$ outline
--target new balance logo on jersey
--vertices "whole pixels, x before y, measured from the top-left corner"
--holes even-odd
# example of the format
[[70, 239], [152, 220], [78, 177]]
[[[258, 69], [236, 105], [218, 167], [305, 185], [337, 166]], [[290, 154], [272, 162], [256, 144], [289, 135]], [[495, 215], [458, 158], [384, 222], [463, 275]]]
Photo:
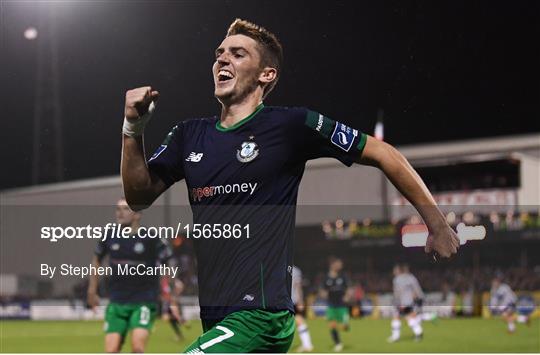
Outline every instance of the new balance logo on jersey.
[[204, 153], [199, 153], [191, 152], [189, 156], [186, 159], [186, 161], [196, 162], [200, 162], [202, 158]]
[[243, 299], [244, 301], [248, 301], [250, 302], [254, 300], [254, 296], [250, 294], [246, 294]]

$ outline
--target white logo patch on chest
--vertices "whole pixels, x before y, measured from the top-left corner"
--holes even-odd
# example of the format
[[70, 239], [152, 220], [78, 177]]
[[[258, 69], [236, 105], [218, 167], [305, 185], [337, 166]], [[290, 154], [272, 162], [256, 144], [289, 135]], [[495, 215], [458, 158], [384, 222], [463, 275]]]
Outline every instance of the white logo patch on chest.
[[243, 163], [251, 162], [253, 160], [258, 156], [259, 152], [258, 145], [254, 142], [244, 142], [241, 144], [241, 148], [237, 150], [237, 156], [236, 154], [238, 161], [239, 161]]
[[186, 161], [196, 162], [200, 162], [202, 158], [204, 153], [201, 153], [191, 152], [189, 156], [186, 159]]

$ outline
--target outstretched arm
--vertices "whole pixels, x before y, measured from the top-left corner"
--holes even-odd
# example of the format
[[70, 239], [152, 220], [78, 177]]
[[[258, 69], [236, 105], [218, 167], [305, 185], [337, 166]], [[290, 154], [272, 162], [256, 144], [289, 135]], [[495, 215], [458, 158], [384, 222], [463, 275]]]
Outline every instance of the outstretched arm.
[[443, 257], [449, 257], [457, 252], [459, 245], [459, 240], [456, 234], [448, 224], [445, 218], [439, 209], [433, 197], [425, 185], [420, 177], [401, 153], [389, 144], [368, 136], [366, 144], [361, 155], [356, 162], [362, 164], [376, 167], [383, 171], [386, 176], [392, 183], [419, 212], [427, 226], [430, 232], [426, 246], [426, 252], [430, 252], [434, 251]]

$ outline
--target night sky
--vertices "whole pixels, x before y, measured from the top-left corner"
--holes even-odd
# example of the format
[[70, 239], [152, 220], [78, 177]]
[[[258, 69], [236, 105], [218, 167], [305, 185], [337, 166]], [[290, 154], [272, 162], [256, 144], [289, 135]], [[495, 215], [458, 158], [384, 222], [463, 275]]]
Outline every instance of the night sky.
[[279, 84], [266, 101], [266, 105], [305, 106], [371, 134], [375, 124], [378, 109], [384, 109], [385, 140], [396, 145], [540, 132], [540, 54], [540, 1], [328, 1], [322, 4], [311, 1], [252, 1], [98, 1], [45, 3], [16, 1], [0, 3], [0, 74], [2, 169], [0, 188], [31, 185], [32, 129], [35, 97], [38, 43], [46, 34], [41, 32], [33, 42], [24, 38], [23, 31], [30, 26], [38, 27], [47, 7], [52, 7], [56, 17], [60, 95], [63, 115], [64, 175], [67, 180], [119, 174], [124, 97], [126, 89], [150, 84], [161, 92], [158, 110], [146, 130], [146, 151], [153, 151], [176, 122], [189, 118], [216, 115], [220, 108], [213, 96], [212, 66], [214, 50], [221, 41], [229, 24], [237, 17], [248, 19], [268, 28], [279, 37], [284, 47], [285, 67]]

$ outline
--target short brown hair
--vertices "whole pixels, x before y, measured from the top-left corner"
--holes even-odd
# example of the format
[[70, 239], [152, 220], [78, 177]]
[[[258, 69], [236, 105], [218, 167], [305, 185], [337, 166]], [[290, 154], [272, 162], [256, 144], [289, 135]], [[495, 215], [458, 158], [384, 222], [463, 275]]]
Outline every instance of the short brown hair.
[[274, 34], [262, 27], [248, 21], [237, 18], [230, 26], [226, 36], [239, 35], [244, 35], [253, 39], [258, 43], [261, 56], [261, 65], [264, 67], [269, 66], [275, 68], [277, 71], [276, 79], [264, 88], [263, 99], [270, 93], [275, 86], [280, 76], [283, 59], [283, 49], [278, 39]]

